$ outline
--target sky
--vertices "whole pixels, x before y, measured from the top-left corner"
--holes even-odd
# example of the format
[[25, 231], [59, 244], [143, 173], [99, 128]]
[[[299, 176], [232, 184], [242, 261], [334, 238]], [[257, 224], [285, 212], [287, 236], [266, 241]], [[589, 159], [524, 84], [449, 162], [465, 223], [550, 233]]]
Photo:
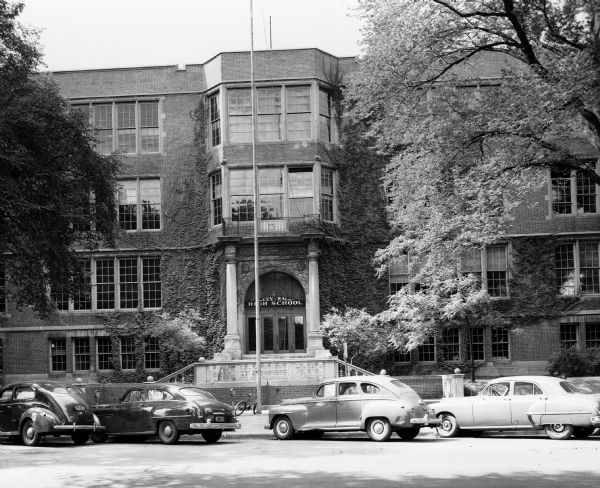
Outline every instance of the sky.
[[[26, 6], [18, 20], [26, 26], [40, 29], [39, 43], [44, 54], [44, 65], [40, 69], [49, 71], [204, 63], [220, 52], [250, 50], [250, 0], [19, 0]], [[254, 50], [268, 49], [271, 41], [273, 49], [316, 47], [336, 56], [355, 56], [360, 52], [360, 23], [352, 11], [358, 0], [253, 0], [254, 20]]]

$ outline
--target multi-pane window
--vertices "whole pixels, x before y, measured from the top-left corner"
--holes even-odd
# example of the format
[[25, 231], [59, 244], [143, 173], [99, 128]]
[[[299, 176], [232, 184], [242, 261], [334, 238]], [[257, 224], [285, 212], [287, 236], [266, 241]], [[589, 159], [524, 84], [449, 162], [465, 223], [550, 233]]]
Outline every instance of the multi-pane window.
[[90, 343], [88, 337], [84, 337], [80, 338], [73, 338], [73, 361], [74, 359], [73, 369], [76, 371], [86, 371], [90, 369]]
[[279, 219], [283, 217], [283, 168], [259, 168], [260, 207], [260, 219], [267, 220]]
[[585, 344], [586, 348], [600, 348], [600, 323], [585, 323]]
[[408, 256], [401, 256], [391, 261], [388, 269], [389, 273], [389, 278], [390, 294], [395, 294], [404, 287], [410, 284], [410, 275], [408, 263]]
[[241, 143], [252, 142], [252, 106], [250, 89], [233, 89], [228, 91], [228, 113], [229, 135], [229, 142], [234, 143]]
[[112, 342], [110, 337], [98, 337], [96, 340], [96, 354], [97, 370], [108, 370], [112, 369], [112, 360], [113, 356], [112, 349]]
[[222, 177], [220, 171], [211, 175], [210, 179], [211, 189], [211, 201], [212, 223], [214, 225], [221, 225], [223, 216], [222, 199]]
[[95, 129], [98, 141], [97, 150], [103, 154], [108, 154], [114, 151], [120, 151], [126, 154], [144, 154], [160, 152], [159, 102], [154, 100], [136, 101], [101, 103], [97, 103], [73, 106], [74, 110], [83, 111], [88, 110], [92, 115], [91, 119]]
[[7, 308], [6, 307], [6, 276], [5, 265], [4, 260], [0, 258], [0, 314], [6, 313]]
[[288, 170], [288, 190], [289, 212], [289, 217], [300, 217], [313, 215], [313, 203], [314, 199], [313, 180], [313, 172], [312, 167], [290, 167]]
[[67, 357], [66, 338], [57, 338], [55, 339], [50, 339], [50, 371], [55, 372], [63, 372], [67, 370]]
[[115, 308], [115, 278], [114, 259], [99, 259], [95, 261], [96, 267], [96, 308], [99, 310], [109, 310]]
[[322, 89], [319, 89], [319, 139], [327, 142], [331, 142], [331, 132], [332, 102], [330, 93]]
[[320, 202], [321, 206], [321, 218], [326, 221], [333, 221], [334, 217], [333, 205], [334, 199], [334, 189], [333, 170], [325, 168], [322, 168], [321, 173], [321, 198]]
[[310, 94], [310, 86], [298, 86], [296, 87], [286, 87], [286, 108], [287, 130], [287, 140], [305, 140], [311, 138], [311, 117]]
[[509, 330], [505, 327], [492, 327], [491, 332], [491, 350], [493, 359], [509, 359], [509, 351], [510, 347], [509, 338]]
[[130, 370], [136, 368], [135, 342], [133, 337], [121, 337], [120, 340], [120, 348], [121, 368], [125, 370]]
[[230, 189], [231, 211], [231, 217], [233, 221], [252, 221], [254, 218], [254, 207], [253, 190], [254, 184], [253, 173], [251, 169], [240, 169], [230, 171]]
[[162, 305], [162, 290], [161, 279], [160, 258], [142, 258], [142, 276], [143, 298], [143, 308], [160, 308]]
[[257, 119], [258, 129], [257, 134], [259, 142], [270, 141], [277, 141], [281, 139], [281, 112], [282, 108], [281, 101], [281, 87], [276, 87], [272, 88], [259, 88], [257, 91]]
[[138, 262], [137, 258], [124, 258], [119, 260], [119, 287], [120, 309], [134, 309], [138, 307]]
[[147, 337], [144, 341], [144, 365], [145, 369], [156, 369], [160, 368], [160, 350], [159, 345], [158, 338], [154, 337]]
[[91, 310], [92, 306], [91, 287], [91, 260], [87, 259], [80, 262], [83, 278], [82, 288], [75, 293], [73, 300], [73, 309], [76, 311]]
[[57, 289], [53, 288], [51, 291], [50, 296], [57, 310], [62, 311], [67, 311], [69, 308], [69, 294], [67, 290], [61, 288]]
[[560, 325], [560, 343], [561, 349], [568, 349], [572, 347], [576, 347], [578, 342], [577, 332], [578, 330], [578, 323], [565, 323]]
[[574, 243], [560, 244], [555, 247], [555, 263], [556, 285], [557, 293], [564, 295], [572, 295], [579, 294], [583, 295], [600, 294], [600, 262], [599, 243], [595, 241], [579, 241]]
[[219, 95], [217, 94], [209, 97], [209, 112], [210, 134], [210, 144], [212, 147], [217, 146], [221, 144], [220, 109]]
[[471, 345], [467, 347], [467, 352], [466, 356], [469, 361], [471, 360], [471, 351], [474, 361], [481, 361], [485, 359], [484, 327], [474, 327], [469, 330]]
[[552, 213], [560, 215], [583, 214], [592, 214], [597, 212], [597, 192], [596, 185], [592, 177], [580, 171], [564, 169], [551, 171], [551, 195]]
[[118, 194], [119, 225], [124, 230], [159, 230], [161, 226], [161, 202], [160, 179], [137, 179], [135, 180], [124, 180], [120, 182], [119, 195]]
[[441, 338], [441, 344], [439, 344], [440, 349], [445, 359], [451, 361], [460, 361], [460, 336], [458, 327], [450, 327], [442, 329]]
[[488, 293], [493, 297], [500, 297], [507, 296], [507, 269], [506, 246], [489, 246], [486, 250], [487, 271], [486, 269], [487, 287]]
[[432, 336], [427, 339], [422, 345], [418, 346], [418, 360], [421, 362], [432, 362], [436, 360], [435, 353], [435, 338]]
[[394, 351], [393, 357], [393, 361], [396, 362], [411, 362], [411, 354], [409, 350], [408, 352], [402, 351]]

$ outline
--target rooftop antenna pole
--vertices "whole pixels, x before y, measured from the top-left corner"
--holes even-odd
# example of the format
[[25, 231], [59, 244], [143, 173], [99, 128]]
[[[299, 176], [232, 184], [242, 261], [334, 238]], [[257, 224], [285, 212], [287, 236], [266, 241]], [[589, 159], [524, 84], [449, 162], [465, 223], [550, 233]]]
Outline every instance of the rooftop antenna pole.
[[250, 32], [251, 36], [250, 67], [251, 89], [251, 106], [252, 114], [251, 118], [252, 140], [252, 162], [254, 185], [254, 257], [255, 279], [255, 320], [256, 354], [256, 379], [257, 383], [256, 387], [257, 391], [256, 396], [257, 410], [259, 413], [262, 409], [261, 380], [261, 356], [262, 342], [260, 308], [259, 264], [258, 243], [258, 225], [259, 221], [260, 201], [258, 170], [256, 158], [256, 113], [254, 71], [254, 43], [253, 20], [253, 0], [250, 0]]
[[269, 49], [273, 50], [272, 49], [272, 35], [271, 20], [271, 16], [269, 16]]

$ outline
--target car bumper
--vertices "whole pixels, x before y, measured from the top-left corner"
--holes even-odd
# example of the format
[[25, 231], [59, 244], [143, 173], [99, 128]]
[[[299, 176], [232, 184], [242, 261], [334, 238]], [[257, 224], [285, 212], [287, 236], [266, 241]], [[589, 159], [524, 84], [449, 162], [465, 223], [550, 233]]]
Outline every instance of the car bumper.
[[421, 417], [415, 417], [410, 419], [410, 423], [414, 425], [425, 426], [436, 426], [440, 424], [440, 420], [435, 417], [430, 417], [427, 413], [425, 416]]
[[190, 423], [190, 429], [197, 430], [218, 430], [229, 431], [236, 430], [241, 428], [241, 424], [238, 422], [224, 423], [220, 423], [207, 422], [203, 423]]
[[83, 431], [100, 432], [105, 431], [105, 426], [99, 425], [87, 425], [71, 424], [69, 425], [55, 425], [53, 428], [54, 431], [65, 432]]

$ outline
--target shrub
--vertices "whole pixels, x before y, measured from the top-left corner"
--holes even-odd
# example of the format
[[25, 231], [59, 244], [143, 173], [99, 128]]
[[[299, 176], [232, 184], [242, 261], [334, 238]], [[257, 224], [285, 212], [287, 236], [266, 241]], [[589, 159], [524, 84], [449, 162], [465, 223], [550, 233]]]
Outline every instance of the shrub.
[[562, 351], [552, 357], [549, 362], [548, 371], [554, 375], [564, 375], [568, 377], [593, 376], [600, 375], [600, 348], [596, 348], [580, 350], [573, 348], [562, 350]]

